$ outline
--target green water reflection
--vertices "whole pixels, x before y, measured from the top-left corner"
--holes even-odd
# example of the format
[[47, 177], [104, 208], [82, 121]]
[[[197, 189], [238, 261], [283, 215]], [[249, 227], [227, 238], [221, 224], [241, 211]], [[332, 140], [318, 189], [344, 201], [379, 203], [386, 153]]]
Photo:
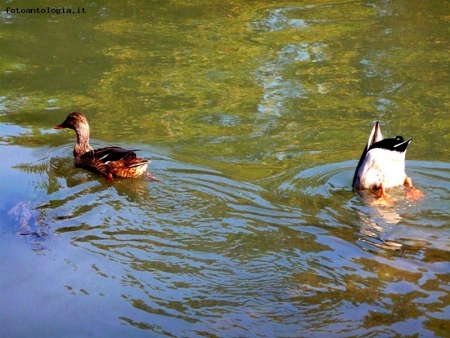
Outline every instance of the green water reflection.
[[[9, 14], [4, 10], [13, 3], [4, 3], [0, 17], [0, 158], [0, 212], [1, 296], [0, 314], [11, 324], [0, 330], [4, 335], [116, 335], [139, 336], [149, 332], [163, 336], [366, 336], [393, 335], [445, 336], [449, 329], [448, 286], [450, 229], [447, 219], [450, 187], [448, 156], [450, 128], [446, 116], [449, 105], [449, 39], [450, 3], [443, 1], [414, 2], [268, 1], [136, 1], [125, 4], [107, 1], [81, 2], [87, 14], [59, 15]], [[402, 190], [394, 192], [395, 205], [378, 208], [368, 205], [350, 189], [353, 171], [374, 120], [381, 120], [384, 136], [401, 135], [414, 138], [407, 154], [407, 172], [425, 194], [424, 200], [412, 204], [404, 200]], [[153, 159], [149, 170], [164, 181], [160, 184], [139, 180], [118, 180], [111, 186], [103, 178], [73, 168], [71, 153], [75, 134], [51, 130], [71, 111], [82, 110], [90, 121], [93, 146], [114, 144], [141, 149], [141, 155]], [[20, 1], [21, 8], [35, 8], [35, 2]], [[385, 243], [400, 243], [402, 250], [394, 250]], [[46, 6], [61, 7], [60, 1], [48, 1]]]

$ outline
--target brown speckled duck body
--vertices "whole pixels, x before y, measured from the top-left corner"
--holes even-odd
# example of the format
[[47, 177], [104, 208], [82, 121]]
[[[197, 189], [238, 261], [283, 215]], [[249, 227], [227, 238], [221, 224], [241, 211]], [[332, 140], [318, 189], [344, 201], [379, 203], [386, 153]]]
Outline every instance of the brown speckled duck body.
[[73, 153], [75, 166], [81, 168], [100, 174], [107, 177], [110, 182], [114, 177], [119, 178], [137, 178], [144, 174], [150, 179], [156, 181], [160, 181], [146, 171], [150, 160], [142, 158], [136, 156], [134, 150], [130, 150], [115, 146], [107, 147], [94, 150], [89, 144], [89, 139], [90, 133], [89, 124], [84, 114], [77, 112], [73, 112], [67, 116], [64, 122], [54, 127], [56, 129], [60, 129], [67, 128], [72, 129], [76, 132], [77, 138]]

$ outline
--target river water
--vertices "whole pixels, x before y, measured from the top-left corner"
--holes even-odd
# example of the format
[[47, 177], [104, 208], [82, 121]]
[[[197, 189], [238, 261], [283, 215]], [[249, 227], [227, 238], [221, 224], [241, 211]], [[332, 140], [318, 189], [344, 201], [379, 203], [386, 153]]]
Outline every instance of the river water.
[[[447, 115], [450, 101], [449, 40], [450, 4], [444, 1], [411, 2], [407, 1], [173, 1], [135, 1], [125, 4], [109, 1], [81, 2], [86, 13], [20, 13], [21, 9], [36, 8], [34, 1], [6, 2], [0, 10], [0, 175], [0, 250], [1, 336], [84, 337], [88, 336], [213, 337], [250, 337], [447, 336], [450, 329], [450, 224], [447, 217], [450, 203], [449, 123]], [[353, 172], [375, 120], [380, 120], [383, 134], [414, 139], [407, 151], [406, 172], [424, 196], [417, 200], [407, 199], [404, 187], [391, 189], [389, 204], [379, 204], [351, 189]], [[51, 129], [73, 111], [83, 111], [90, 121], [92, 146], [117, 145], [140, 150], [138, 155], [153, 160], [148, 170], [163, 182], [151, 182], [147, 179], [116, 179], [112, 185], [104, 178], [73, 166], [74, 132]], [[48, 1], [48, 8], [61, 8], [59, 1]]]

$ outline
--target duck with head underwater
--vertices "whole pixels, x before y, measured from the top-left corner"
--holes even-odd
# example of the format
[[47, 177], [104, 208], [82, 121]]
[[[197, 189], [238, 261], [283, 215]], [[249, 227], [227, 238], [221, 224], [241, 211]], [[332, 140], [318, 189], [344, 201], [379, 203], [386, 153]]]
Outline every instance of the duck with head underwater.
[[401, 135], [394, 138], [387, 138], [383, 139], [380, 128], [379, 121], [376, 121], [373, 127], [367, 143], [364, 149], [355, 171], [352, 185], [355, 190], [378, 190], [378, 197], [387, 197], [386, 190], [387, 189], [403, 185], [407, 187], [409, 196], [415, 199], [421, 198], [422, 194], [419, 190], [413, 187], [411, 179], [405, 174], [405, 157], [407, 148], [411, 141], [411, 138], [405, 140]]
[[73, 153], [75, 166], [106, 176], [109, 182], [113, 182], [113, 177], [122, 178], [136, 178], [144, 174], [152, 181], [161, 181], [146, 171], [150, 160], [142, 158], [136, 156], [135, 150], [130, 150], [115, 146], [112, 146], [94, 150], [89, 144], [90, 131], [88, 122], [84, 114], [79, 112], [73, 112], [67, 116], [64, 122], [55, 126], [54, 129], [60, 129], [67, 128], [72, 129], [76, 132], [77, 138]]

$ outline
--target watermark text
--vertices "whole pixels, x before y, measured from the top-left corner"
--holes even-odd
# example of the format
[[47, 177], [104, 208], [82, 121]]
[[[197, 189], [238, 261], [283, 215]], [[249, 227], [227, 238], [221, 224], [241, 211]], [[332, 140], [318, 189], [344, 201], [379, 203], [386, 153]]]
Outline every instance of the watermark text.
[[15, 8], [7, 7], [5, 11], [9, 14], [85, 14], [86, 12], [85, 8], [83, 7], [72, 8], [66, 7], [54, 8], [50, 7], [46, 6], [48, 7], [25, 8], [21, 8], [17, 7]]

